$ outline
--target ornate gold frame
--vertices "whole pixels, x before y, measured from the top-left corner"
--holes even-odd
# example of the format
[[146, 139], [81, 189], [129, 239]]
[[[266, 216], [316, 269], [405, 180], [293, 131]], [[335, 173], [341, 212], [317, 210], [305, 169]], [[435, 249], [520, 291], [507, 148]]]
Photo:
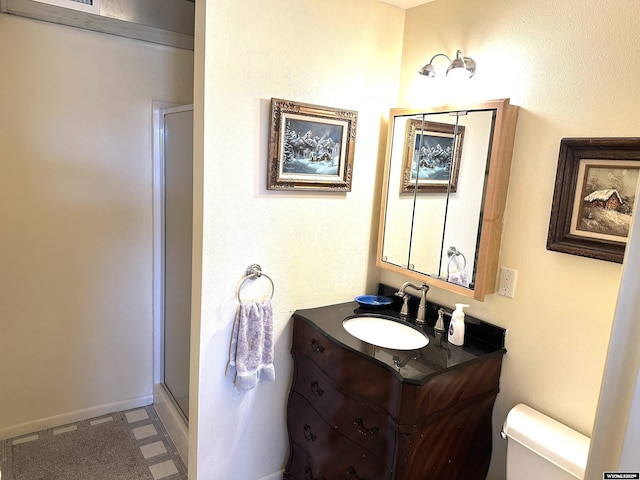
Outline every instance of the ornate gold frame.
[[[347, 192], [351, 190], [357, 119], [357, 111], [339, 109], [272, 98], [267, 183], [267, 190], [305, 190]], [[302, 134], [297, 131], [294, 126], [307, 131]]]
[[415, 178], [411, 178], [413, 160], [416, 149], [416, 139], [418, 134], [424, 137], [436, 137], [440, 134], [444, 134], [452, 138], [455, 151], [452, 160], [452, 166], [450, 174], [451, 185], [448, 188], [449, 178], [445, 181], [441, 180], [417, 180], [417, 192], [456, 192], [457, 188], [458, 174], [460, 165], [465, 128], [464, 126], [458, 126], [456, 135], [454, 140], [455, 125], [451, 124], [434, 122], [429, 122], [418, 119], [411, 119], [407, 122], [405, 142], [405, 151], [403, 161], [403, 166], [400, 189], [401, 193], [413, 193], [416, 188], [416, 183]]

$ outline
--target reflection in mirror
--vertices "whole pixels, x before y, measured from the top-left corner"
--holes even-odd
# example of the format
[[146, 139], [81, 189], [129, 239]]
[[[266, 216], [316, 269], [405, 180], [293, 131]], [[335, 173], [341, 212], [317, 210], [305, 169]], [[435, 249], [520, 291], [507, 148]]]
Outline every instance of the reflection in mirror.
[[[415, 271], [437, 278], [443, 278], [442, 267], [443, 244], [448, 229], [448, 217], [451, 206], [460, 193], [458, 187], [461, 172], [466, 172], [467, 168], [461, 169], [465, 129], [458, 120], [465, 112], [452, 112], [424, 115], [423, 136], [428, 144], [428, 148], [423, 149], [419, 166], [423, 172], [421, 176], [427, 179], [422, 186], [415, 189], [416, 205], [414, 213], [414, 235], [415, 243], [410, 252]], [[432, 226], [431, 221], [434, 211], [437, 224], [436, 229]]]
[[[465, 142], [461, 150], [459, 188], [449, 194], [447, 201], [446, 226], [439, 255], [440, 265], [439, 276], [445, 280], [473, 288], [475, 283], [476, 269], [475, 257], [482, 228], [483, 201], [487, 186], [487, 176], [490, 165], [490, 142], [495, 120], [495, 110], [491, 110], [467, 112], [464, 116], [454, 116], [466, 131]], [[466, 261], [462, 262], [459, 255], [451, 259], [447, 254], [448, 248], [454, 246]]]
[[[411, 243], [409, 250], [411, 270], [438, 277], [439, 263], [438, 250], [440, 250], [445, 231], [447, 207], [447, 199], [457, 182], [458, 169], [454, 162], [459, 160], [456, 153], [459, 149], [460, 134], [457, 135], [458, 141], [456, 142], [456, 126], [450, 123], [448, 114], [421, 115], [421, 125], [408, 125], [405, 143], [405, 150], [412, 149], [413, 157], [411, 162], [405, 161], [403, 165], [403, 177], [413, 179], [411, 190], [414, 202]], [[425, 208], [425, 198], [431, 199], [428, 221], [422, 215]], [[403, 185], [402, 193], [410, 190]]]
[[[394, 233], [383, 241], [382, 254], [383, 261], [404, 268], [414, 269], [410, 261], [410, 246], [412, 242], [412, 232], [416, 197], [411, 186], [402, 187], [407, 183], [403, 180], [406, 158], [414, 158], [415, 146], [406, 144], [407, 132], [413, 122], [423, 123], [423, 115], [396, 116], [393, 123], [391, 143], [395, 146], [390, 153], [390, 167], [388, 176], [387, 213], [385, 222], [385, 230]], [[429, 242], [441, 237], [444, 230], [441, 228], [439, 234], [433, 225], [431, 229], [432, 237], [423, 236], [421, 242]], [[431, 223], [444, 225], [444, 215], [439, 219], [435, 216], [431, 218]], [[411, 162], [409, 162], [409, 169], [411, 169]]]
[[495, 274], [504, 206], [517, 111], [506, 99], [464, 108], [438, 108], [426, 110], [391, 109], [379, 245], [378, 265], [422, 280], [479, 299], [495, 288]]

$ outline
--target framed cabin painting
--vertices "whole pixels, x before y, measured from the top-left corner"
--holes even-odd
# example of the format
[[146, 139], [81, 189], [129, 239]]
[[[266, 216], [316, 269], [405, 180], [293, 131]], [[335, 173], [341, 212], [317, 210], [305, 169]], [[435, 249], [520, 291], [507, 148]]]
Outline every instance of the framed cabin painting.
[[274, 190], [308, 190], [346, 192], [351, 190], [357, 119], [358, 113], [354, 111], [308, 104], [273, 98], [271, 102], [271, 113], [267, 189]]
[[609, 261], [622, 263], [629, 233], [635, 200], [638, 194], [640, 173], [640, 137], [607, 138], [565, 138], [561, 140], [558, 164], [547, 245], [547, 249]]
[[410, 119], [407, 123], [400, 193], [424, 192], [456, 192], [465, 127], [451, 124], [425, 121], [418, 119]]

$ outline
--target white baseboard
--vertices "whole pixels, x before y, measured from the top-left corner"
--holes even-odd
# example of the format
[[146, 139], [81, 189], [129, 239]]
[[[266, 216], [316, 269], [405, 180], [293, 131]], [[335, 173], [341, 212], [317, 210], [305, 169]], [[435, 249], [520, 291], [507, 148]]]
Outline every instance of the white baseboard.
[[173, 400], [161, 384], [155, 384], [153, 392], [154, 396], [153, 401], [154, 407], [167, 431], [185, 465], [188, 463], [188, 425], [184, 418], [183, 418]]
[[280, 480], [282, 479], [283, 471], [279, 471], [279, 472], [274, 473], [265, 477], [263, 477], [260, 479], [258, 480]]
[[68, 424], [100, 416], [119, 411], [127, 410], [149, 405], [153, 402], [153, 396], [148, 396], [138, 397], [129, 399], [119, 402], [110, 403], [58, 415], [46, 418], [36, 420], [0, 429], [0, 440], [2, 440]]

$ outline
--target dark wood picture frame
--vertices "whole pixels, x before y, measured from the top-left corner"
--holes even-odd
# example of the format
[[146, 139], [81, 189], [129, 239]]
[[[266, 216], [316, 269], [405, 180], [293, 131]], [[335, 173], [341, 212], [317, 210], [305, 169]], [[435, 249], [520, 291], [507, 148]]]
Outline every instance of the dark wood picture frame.
[[271, 98], [271, 110], [267, 189], [272, 190], [301, 190], [350, 192], [351, 188], [357, 121], [357, 111], [301, 103], [283, 99]]
[[[587, 231], [578, 233], [575, 227], [576, 219], [581, 213], [589, 191], [584, 189], [587, 182], [584, 164], [591, 162], [602, 168], [610, 168], [612, 172], [616, 170], [640, 169], [640, 137], [604, 137], [602, 138], [562, 138], [560, 145], [558, 163], [547, 244], [548, 250], [577, 255], [619, 263], [623, 262], [627, 238], [620, 236], [591, 234]], [[636, 189], [634, 196], [638, 194]], [[631, 213], [627, 206], [627, 212]]]

